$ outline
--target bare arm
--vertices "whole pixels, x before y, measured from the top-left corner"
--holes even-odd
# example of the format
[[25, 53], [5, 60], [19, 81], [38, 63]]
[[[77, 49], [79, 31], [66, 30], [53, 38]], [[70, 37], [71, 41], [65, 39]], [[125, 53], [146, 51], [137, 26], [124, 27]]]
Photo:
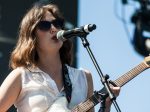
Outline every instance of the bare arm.
[[[88, 86], [88, 92], [87, 99], [90, 98], [93, 94], [93, 81], [92, 76], [90, 72], [86, 70], [85, 72], [86, 74]], [[94, 108], [93, 108], [88, 111], [89, 112], [94, 112]]]
[[7, 77], [2, 84], [0, 88], [0, 112], [4, 112], [8, 110], [14, 103], [16, 100], [20, 92], [21, 88], [21, 73], [19, 69], [15, 69], [17, 70], [13, 70]]

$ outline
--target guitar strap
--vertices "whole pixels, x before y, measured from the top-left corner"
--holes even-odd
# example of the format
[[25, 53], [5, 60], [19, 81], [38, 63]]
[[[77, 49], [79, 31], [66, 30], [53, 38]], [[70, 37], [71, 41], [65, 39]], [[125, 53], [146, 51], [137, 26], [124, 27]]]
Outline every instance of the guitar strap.
[[64, 89], [66, 94], [66, 98], [68, 102], [69, 104], [71, 100], [72, 88], [72, 84], [69, 76], [68, 69], [66, 65], [63, 65], [63, 69], [62, 70], [63, 75]]

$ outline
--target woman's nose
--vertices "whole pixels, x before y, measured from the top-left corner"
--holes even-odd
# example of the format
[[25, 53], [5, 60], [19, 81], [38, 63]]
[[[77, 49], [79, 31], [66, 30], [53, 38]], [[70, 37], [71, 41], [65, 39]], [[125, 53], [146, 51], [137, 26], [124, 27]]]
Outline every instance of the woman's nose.
[[52, 34], [58, 32], [60, 30], [58, 29], [52, 24], [50, 30], [50, 31]]

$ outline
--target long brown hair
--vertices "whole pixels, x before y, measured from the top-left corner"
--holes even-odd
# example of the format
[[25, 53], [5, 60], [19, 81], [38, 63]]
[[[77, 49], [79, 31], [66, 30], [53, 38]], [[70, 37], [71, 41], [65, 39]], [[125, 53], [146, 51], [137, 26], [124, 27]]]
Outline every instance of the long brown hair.
[[[44, 6], [37, 5], [33, 6], [26, 14], [22, 20], [22, 21], [19, 28], [19, 38], [15, 48], [12, 53], [10, 59], [10, 67], [14, 69], [21, 66], [26, 67], [29, 65], [31, 66], [35, 66], [37, 64], [38, 58], [39, 58], [36, 50], [37, 40], [34, 34], [34, 32], [35, 28], [38, 23], [44, 16], [47, 11], [50, 11], [53, 15], [55, 18], [64, 19], [61, 14], [57, 6], [53, 4], [50, 4], [46, 5], [42, 5]], [[68, 40], [64, 42], [62, 47], [60, 50], [60, 57], [63, 64], [69, 64], [70, 66], [72, 59], [72, 44], [70, 40]]]

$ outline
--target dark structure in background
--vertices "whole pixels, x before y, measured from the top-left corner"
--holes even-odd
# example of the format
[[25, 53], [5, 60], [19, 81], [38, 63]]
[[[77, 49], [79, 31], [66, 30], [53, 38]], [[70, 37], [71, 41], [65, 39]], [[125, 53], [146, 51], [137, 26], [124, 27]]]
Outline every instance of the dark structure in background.
[[136, 10], [131, 19], [134, 24], [135, 24], [135, 29], [133, 37], [133, 43], [135, 50], [139, 53], [144, 56], [148, 56], [150, 52], [150, 1], [148, 0], [138, 0], [138, 1], [140, 4], [140, 8]]
[[[135, 28], [133, 36], [132, 43], [133, 46], [138, 53], [143, 56], [148, 56], [150, 53], [150, 0], [131, 0], [137, 2], [138, 2], [140, 6], [138, 9], [137, 8], [131, 18], [132, 23], [135, 25]], [[128, 4], [129, 0], [122, 0], [123, 5]]]
[[[33, 4], [37, 2], [50, 3], [54, 3], [58, 5], [65, 18], [68, 22], [66, 24], [67, 27], [70, 28], [73, 26], [77, 26], [77, 14], [78, 0], [0, 0], [0, 85], [10, 71], [8, 67], [10, 54], [16, 42], [18, 27], [22, 18], [27, 11]], [[76, 47], [77, 45], [76, 40], [74, 40], [74, 60], [76, 60], [76, 53], [77, 49]], [[15, 111], [14, 107], [12, 107], [9, 111], [9, 112], [13, 112]], [[73, 66], [77, 66], [76, 61], [74, 61], [73, 64]]]

